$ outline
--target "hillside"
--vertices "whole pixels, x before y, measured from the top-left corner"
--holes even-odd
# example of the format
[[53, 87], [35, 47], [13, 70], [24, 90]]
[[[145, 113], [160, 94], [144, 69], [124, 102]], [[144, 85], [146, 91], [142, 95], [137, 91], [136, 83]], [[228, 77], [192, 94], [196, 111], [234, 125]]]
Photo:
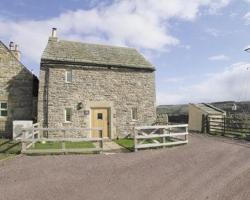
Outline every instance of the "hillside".
[[[177, 105], [161, 105], [157, 106], [157, 116], [167, 114], [169, 119], [169, 122], [180, 123], [188, 123], [188, 104], [181, 104]], [[216, 107], [220, 109], [224, 110], [229, 114], [250, 114], [250, 101], [242, 101], [238, 102], [234, 101], [225, 101], [221, 102], [215, 102], [209, 103]], [[236, 106], [237, 110], [232, 110], [232, 108], [235, 104]]]

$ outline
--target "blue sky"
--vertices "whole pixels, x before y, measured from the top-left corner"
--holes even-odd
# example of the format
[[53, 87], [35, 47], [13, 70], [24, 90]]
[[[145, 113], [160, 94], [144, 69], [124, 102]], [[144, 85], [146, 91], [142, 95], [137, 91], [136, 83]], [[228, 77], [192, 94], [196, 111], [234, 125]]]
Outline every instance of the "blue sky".
[[45, 0], [41, 1], [29, 0], [0, 0], [0, 38], [6, 45], [11, 40], [19, 44], [22, 52], [22, 62], [30, 69], [39, 75], [39, 60], [52, 28], [57, 26], [59, 38], [86, 42], [135, 47], [149, 60], [154, 64], [157, 70], [156, 76], [157, 104], [174, 104], [194, 102], [205, 102], [229, 100], [249, 100], [250, 96], [250, 68], [250, 55], [242, 50], [250, 44], [250, 0], [157, 0], [98, 1], [76, 0]]

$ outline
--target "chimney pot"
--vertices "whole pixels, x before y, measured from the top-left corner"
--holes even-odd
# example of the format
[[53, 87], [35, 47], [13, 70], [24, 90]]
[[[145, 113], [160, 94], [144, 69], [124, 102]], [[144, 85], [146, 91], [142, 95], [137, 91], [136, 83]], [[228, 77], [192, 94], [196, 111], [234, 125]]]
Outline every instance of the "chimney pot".
[[13, 50], [14, 48], [14, 42], [12, 40], [9, 45], [10, 50]]
[[16, 44], [15, 47], [15, 51], [19, 51], [19, 45]]
[[58, 36], [56, 36], [57, 30], [57, 28], [52, 28], [52, 37], [54, 38]]

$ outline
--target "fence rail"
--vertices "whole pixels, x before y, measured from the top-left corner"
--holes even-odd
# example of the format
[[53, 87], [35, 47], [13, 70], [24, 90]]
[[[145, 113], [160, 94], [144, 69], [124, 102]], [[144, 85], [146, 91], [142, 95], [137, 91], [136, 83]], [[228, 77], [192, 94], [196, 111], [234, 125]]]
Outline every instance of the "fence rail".
[[[30, 154], [37, 153], [35, 154], [54, 153], [78, 153], [83, 152], [81, 153], [88, 152], [99, 152], [103, 151], [103, 142], [104, 140], [101, 128], [95, 128], [91, 129], [87, 128], [38, 128], [38, 124], [34, 124], [32, 128], [23, 128], [22, 131], [22, 136], [20, 140], [21, 140], [22, 147], [21, 152], [26, 154]], [[94, 147], [95, 148], [66, 148], [66, 142], [94, 142], [99, 144]], [[90, 131], [98, 131], [98, 133], [99, 137], [89, 137], [85, 136], [81, 137], [67, 137], [66, 132], [71, 132], [74, 131], [83, 131], [81, 132]], [[42, 142], [40, 143], [49, 142], [60, 142], [61, 144], [61, 148], [56, 149], [52, 148], [42, 149], [37, 149], [31, 148], [38, 142]], [[48, 132], [62, 132], [63, 134], [57, 137], [48, 137]], [[47, 132], [46, 136], [44, 136], [43, 132]]]
[[219, 134], [225, 136], [241, 138], [246, 138], [250, 137], [250, 123], [249, 119], [242, 119], [224, 116], [225, 117], [208, 116], [207, 121], [207, 132], [211, 134]]
[[188, 125], [186, 124], [180, 124], [182, 125], [177, 125], [157, 126], [147, 126], [135, 127], [134, 132], [134, 151], [138, 151], [138, 149], [143, 149], [157, 147], [163, 147], [176, 145], [183, 144], [187, 144], [188, 142]]

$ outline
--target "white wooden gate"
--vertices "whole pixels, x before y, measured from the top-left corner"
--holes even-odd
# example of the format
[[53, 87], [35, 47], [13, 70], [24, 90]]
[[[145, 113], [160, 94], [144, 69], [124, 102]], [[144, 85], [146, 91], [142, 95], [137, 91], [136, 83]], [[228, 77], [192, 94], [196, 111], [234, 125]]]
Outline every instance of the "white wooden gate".
[[143, 149], [155, 147], [161, 147], [172, 146], [182, 144], [187, 144], [188, 142], [188, 125], [186, 124], [182, 124], [180, 125], [176, 125], [156, 126], [149, 126], [135, 127], [134, 132], [134, 150], [136, 151], [139, 149]]

